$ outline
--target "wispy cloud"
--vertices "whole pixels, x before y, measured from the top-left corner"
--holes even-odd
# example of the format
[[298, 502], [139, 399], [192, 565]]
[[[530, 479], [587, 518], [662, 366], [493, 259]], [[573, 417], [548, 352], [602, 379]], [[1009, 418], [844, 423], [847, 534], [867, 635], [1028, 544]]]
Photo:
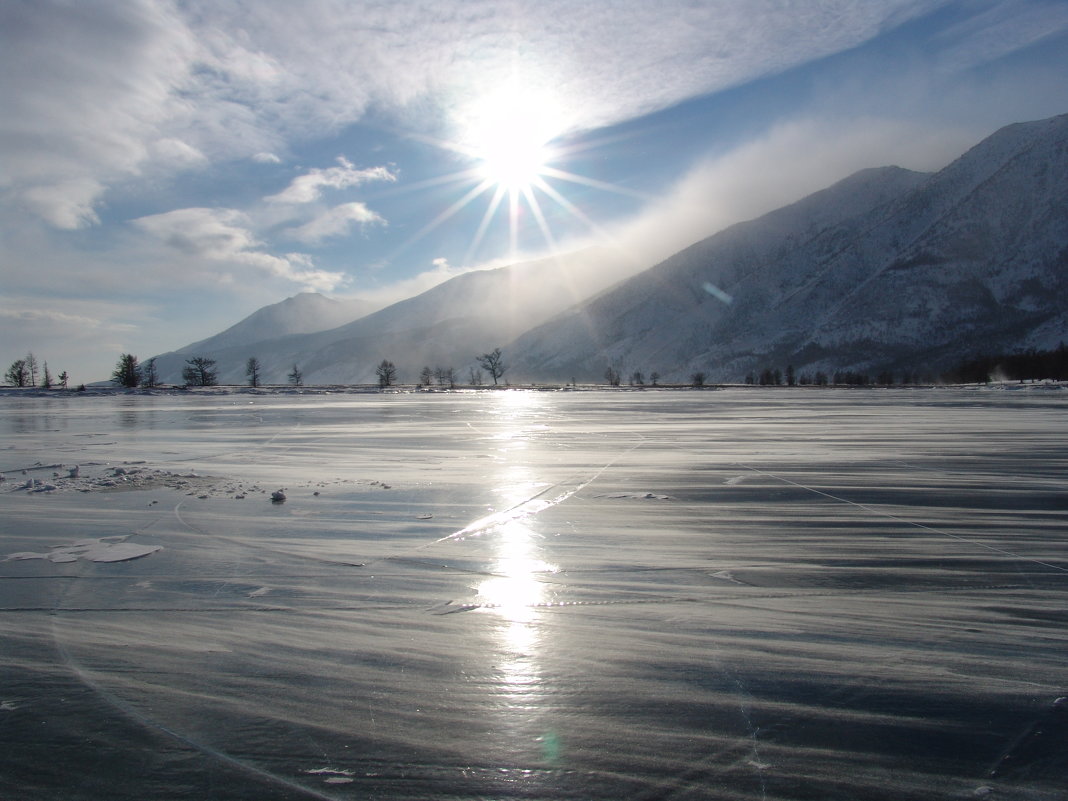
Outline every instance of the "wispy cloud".
[[283, 233], [290, 238], [308, 244], [317, 244], [326, 239], [344, 235], [348, 233], [354, 223], [363, 226], [374, 224], [386, 224], [384, 219], [361, 202], [350, 202], [330, 208], [310, 221], [300, 226], [288, 229]]
[[311, 258], [303, 254], [274, 255], [265, 251], [248, 226], [250, 221], [247, 215], [235, 209], [187, 208], [132, 220], [133, 226], [184, 254], [237, 267], [249, 267], [313, 290], [331, 291], [346, 282], [343, 274], [314, 268]]
[[266, 201], [274, 203], [305, 204], [317, 200], [321, 195], [324, 188], [343, 189], [362, 185], [369, 182], [384, 181], [391, 182], [396, 180], [396, 176], [387, 168], [382, 166], [359, 169], [343, 157], [337, 157], [337, 166], [324, 169], [313, 168], [292, 180], [288, 187], [279, 193], [265, 197]]
[[68, 371], [75, 383], [102, 378], [107, 374], [101, 369], [99, 375], [84, 369], [86, 363], [96, 363], [102, 349], [108, 356], [133, 349], [135, 342], [143, 341], [145, 336], [140, 327], [151, 319], [151, 309], [145, 304], [133, 302], [116, 302], [55, 298], [43, 309], [32, 297], [7, 297], [0, 304], [0, 325], [5, 329], [4, 346], [11, 358], [32, 351], [42, 363], [47, 361], [54, 380], [61, 372]]
[[183, 83], [196, 46], [189, 28], [175, 16], [170, 5], [140, 0], [119, 4], [65, 4], [44, 0], [31, 3], [3, 3], [0, 14], [0, 142], [4, 162], [0, 184], [15, 200], [59, 228], [77, 228], [99, 221], [94, 207], [110, 183], [134, 173], [151, 156], [151, 143], [167, 138], [164, 132], [181, 110], [176, 91]]
[[[560, 98], [572, 128], [593, 128], [756, 78], [858, 44], [892, 21], [941, 5], [935, 0], [890, 0], [877, 4], [845, 0], [808, 4], [779, 0], [691, 2], [670, 0], [653, 5], [635, 0], [611, 8], [560, 0], [503, 7], [494, 0], [357, 4], [335, 0], [308, 0], [296, 16], [286, 0], [263, 0], [254, 4], [193, 0], [178, 6], [161, 0], [133, 0], [120, 4], [75, 4], [38, 0], [32, 3], [4, 3], [0, 13], [0, 142], [6, 159], [0, 185], [55, 226], [73, 228], [98, 222], [97, 206], [108, 187], [169, 156], [171, 170], [232, 157], [262, 158], [287, 142], [330, 133], [360, 119], [371, 105], [424, 127], [434, 125], [435, 115], [414, 116], [415, 100], [446, 111], [482, 95], [518, 70], [534, 85], [549, 86]], [[355, 170], [348, 162], [301, 177], [273, 199], [284, 202], [309, 202], [325, 187], [353, 186], [346, 181], [391, 180], [387, 169]]]
[[995, 60], [1065, 31], [1068, 27], [1068, 4], [1054, 2], [991, 3], [979, 13], [951, 27], [938, 37], [944, 49], [941, 58], [946, 67], [959, 70]]

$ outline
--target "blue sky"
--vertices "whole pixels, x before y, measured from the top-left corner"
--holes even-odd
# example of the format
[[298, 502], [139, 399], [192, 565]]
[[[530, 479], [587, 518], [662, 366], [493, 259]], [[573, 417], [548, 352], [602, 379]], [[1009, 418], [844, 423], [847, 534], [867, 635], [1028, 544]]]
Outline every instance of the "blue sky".
[[216, 333], [257, 309], [304, 290], [383, 300], [404, 298], [464, 270], [603, 243], [615, 248], [602, 269], [655, 261], [721, 228], [797, 199], [863, 167], [893, 164], [935, 170], [1004, 124], [1068, 112], [1068, 2], [1061, 0], [707, 0], [605, 0], [354, 2], [343, 0], [81, 0], [5, 0], [0, 6], [0, 247], [0, 360], [5, 366], [28, 351], [77, 382], [105, 378], [123, 351], [146, 358]]

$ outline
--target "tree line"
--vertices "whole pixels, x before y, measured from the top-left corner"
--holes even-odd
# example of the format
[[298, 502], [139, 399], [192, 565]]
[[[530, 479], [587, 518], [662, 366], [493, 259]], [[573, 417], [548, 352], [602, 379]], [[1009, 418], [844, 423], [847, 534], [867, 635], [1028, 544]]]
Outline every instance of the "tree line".
[[44, 389], [62, 388], [68, 389], [69, 376], [65, 370], [56, 377], [53, 377], [46, 360], [40, 365], [33, 352], [28, 352], [25, 357], [15, 360], [4, 374], [5, 381], [15, 387], [37, 387], [40, 378], [40, 387]]
[[[875, 375], [854, 371], [797, 373], [791, 364], [784, 368], [767, 367], [745, 377], [745, 384], [765, 386], [828, 386], [907, 385], [921, 383], [982, 383], [994, 380], [1068, 380], [1068, 347], [1062, 342], [1056, 349], [1042, 351], [1034, 349], [1014, 353], [972, 357], [937, 376], [905, 371], [895, 374], [885, 369]], [[3, 376], [14, 387], [68, 388], [69, 376], [65, 370], [54, 378], [46, 362], [41, 363], [32, 352], [14, 361]], [[120, 356], [111, 377], [112, 382], [124, 388], [157, 387], [160, 383], [155, 357], [141, 364], [136, 355], [125, 353]], [[215, 386], [219, 382], [216, 360], [198, 355], [187, 360], [181, 376], [187, 386]], [[466, 377], [468, 386], [481, 386], [483, 373], [488, 374], [496, 387], [507, 370], [501, 348], [477, 356], [478, 369], [471, 367]], [[454, 367], [423, 367], [417, 383], [421, 386], [456, 387], [458, 380]], [[398, 370], [392, 361], [384, 358], [375, 368], [378, 386], [387, 388], [397, 384]], [[250, 357], [246, 363], [245, 374], [250, 387], [261, 387], [263, 368], [258, 358]], [[624, 380], [622, 368], [615, 364], [605, 369], [604, 378], [610, 386], [621, 386]], [[632, 371], [625, 378], [630, 386], [645, 387], [647, 379], [643, 371]], [[295, 362], [287, 376], [289, 385], [303, 386], [303, 373]], [[690, 385], [698, 389], [706, 384], [706, 373], [697, 370], [689, 378]], [[654, 371], [648, 375], [648, 384], [659, 387], [660, 374]]]
[[942, 380], [948, 383], [987, 383], [994, 380], [1023, 381], [1030, 380], [1051, 380], [1068, 381], [1068, 347], [1062, 341], [1057, 348], [1049, 350], [1030, 349], [1008, 354], [983, 355], [965, 360], [941, 376]]
[[916, 370], [903, 370], [896, 372], [885, 369], [874, 374], [861, 371], [841, 370], [831, 374], [821, 371], [796, 374], [792, 366], [787, 366], [785, 371], [775, 368], [766, 368], [757, 373], [748, 373], [745, 384], [762, 386], [829, 385], [860, 386], [904, 386], [920, 384], [955, 384], [988, 383], [992, 381], [1039, 381], [1043, 380], [1068, 381], [1068, 346], [1061, 342], [1056, 349], [1044, 350], [1030, 349], [1018, 352], [976, 356], [964, 359], [955, 366], [939, 373]]
[[[160, 386], [155, 357], [142, 364], [134, 354], [125, 353], [120, 356], [111, 377], [112, 383], [125, 388], [145, 387], [150, 388]], [[182, 370], [182, 377], [186, 386], [216, 386], [218, 382], [218, 371], [215, 360], [201, 356], [189, 358]], [[476, 358], [481, 369], [489, 374], [496, 386], [506, 370], [501, 349], [497, 348]], [[438, 367], [433, 370], [428, 366], [423, 368], [420, 378], [420, 385], [429, 386], [432, 380], [437, 380], [439, 386], [455, 387], [456, 383], [455, 369], [451, 367]], [[396, 365], [388, 359], [383, 359], [374, 369], [380, 388], [392, 387], [397, 381], [398, 372]], [[263, 367], [257, 357], [251, 357], [246, 361], [245, 374], [250, 387], [259, 387], [262, 383]], [[303, 386], [303, 373], [295, 362], [287, 376], [288, 384], [295, 386]], [[482, 385], [481, 373], [472, 368], [469, 375], [470, 385]]]

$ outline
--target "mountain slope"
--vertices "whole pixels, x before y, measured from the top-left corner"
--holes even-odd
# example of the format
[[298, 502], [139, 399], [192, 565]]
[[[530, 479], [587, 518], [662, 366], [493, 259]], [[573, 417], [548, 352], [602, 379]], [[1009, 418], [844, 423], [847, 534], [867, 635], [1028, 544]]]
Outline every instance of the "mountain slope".
[[189, 345], [175, 352], [182, 354], [194, 354], [247, 344], [288, 335], [310, 333], [334, 328], [357, 319], [377, 310], [379, 306], [368, 301], [356, 300], [339, 301], [316, 293], [301, 293], [278, 303], [261, 308], [233, 326], [216, 335]]
[[300, 368], [306, 383], [375, 383], [375, 366], [385, 358], [397, 363], [400, 381], [414, 382], [423, 366], [457, 367], [466, 379], [465, 367], [474, 363], [476, 356], [501, 345], [606, 286], [620, 275], [632, 274], [637, 270], [620, 259], [610, 272], [602, 268], [610, 253], [599, 248], [575, 254], [459, 275], [423, 293], [329, 330], [254, 338], [255, 334], [272, 329], [250, 324], [233, 337], [232, 330], [156, 358], [160, 376], [165, 383], [180, 383], [185, 360], [195, 355], [216, 359], [221, 383], [244, 383], [246, 360], [253, 355], [260, 361], [264, 383], [284, 383], [294, 364]]
[[624, 374], [636, 369], [679, 380], [700, 369], [715, 380], [737, 380], [764, 367], [828, 370], [935, 369], [980, 351], [1054, 345], [1066, 334], [1068, 239], [1068, 121], [1068, 116], [1003, 128], [937, 174], [926, 176], [894, 168], [863, 171], [830, 188], [751, 222], [733, 226], [529, 332], [508, 347], [514, 376], [598, 379], [610, 364]]

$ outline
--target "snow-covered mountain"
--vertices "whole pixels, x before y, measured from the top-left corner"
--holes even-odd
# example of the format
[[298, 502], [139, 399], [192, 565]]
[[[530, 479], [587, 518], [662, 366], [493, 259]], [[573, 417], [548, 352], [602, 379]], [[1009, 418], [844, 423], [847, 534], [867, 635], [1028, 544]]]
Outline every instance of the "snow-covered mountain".
[[275, 327], [281, 311], [298, 302], [302, 307], [318, 296], [301, 295], [260, 311], [221, 334], [157, 357], [157, 371], [164, 383], [181, 383], [181, 372], [188, 358], [199, 356], [215, 359], [221, 383], [244, 383], [247, 359], [254, 356], [260, 363], [264, 383], [284, 383], [295, 364], [301, 371], [306, 384], [375, 383], [375, 366], [385, 358], [397, 364], [400, 382], [415, 382], [423, 366], [455, 368], [461, 380], [478, 355], [503, 345], [573, 304], [601, 290], [629, 269], [631, 275], [639, 268], [623, 265], [608, 273], [602, 269], [606, 252], [593, 249], [560, 257], [461, 274], [425, 292], [327, 330], [286, 333]]
[[332, 299], [317, 293], [305, 292], [260, 309], [224, 331], [209, 338], [189, 345], [178, 350], [178, 354], [193, 354], [249, 344], [292, 334], [312, 333], [338, 327], [375, 311], [381, 306], [367, 301], [358, 299], [342, 300]]
[[1011, 126], [1000, 130], [938, 173], [925, 175], [894, 168], [866, 170], [783, 209], [727, 229], [522, 335], [507, 348], [513, 377], [536, 380], [599, 379], [610, 365], [625, 376], [636, 369], [679, 381], [700, 370], [713, 380], [741, 380], [750, 372], [792, 366], [798, 371], [924, 371], [942, 368], [977, 353], [1052, 346], [1068, 338], [1068, 115]]

